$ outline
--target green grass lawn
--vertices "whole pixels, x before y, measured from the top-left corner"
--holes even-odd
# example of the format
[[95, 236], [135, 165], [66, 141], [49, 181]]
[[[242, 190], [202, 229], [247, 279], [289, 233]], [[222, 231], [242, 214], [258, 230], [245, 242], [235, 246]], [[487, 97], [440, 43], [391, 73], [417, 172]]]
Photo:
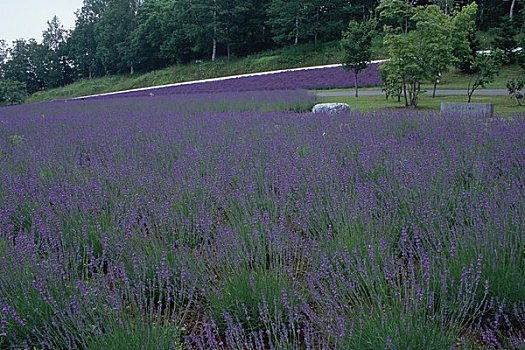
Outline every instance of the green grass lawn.
[[[319, 97], [317, 102], [339, 102], [348, 103], [353, 110], [368, 111], [386, 109], [405, 109], [404, 99], [398, 103], [397, 100], [386, 100], [384, 96], [361, 96], [357, 98], [352, 96], [346, 96], [342, 97]], [[507, 96], [473, 96], [472, 103], [493, 103], [495, 106], [495, 113], [505, 115], [525, 112], [525, 106], [517, 106], [514, 100]], [[435, 99], [430, 96], [420, 96], [418, 110], [440, 110], [441, 102], [467, 102], [466, 96], [437, 96]]]
[[[468, 86], [469, 80], [473, 77], [455, 70], [444, 74], [441, 84], [438, 85], [438, 89], [462, 89], [466, 90]], [[518, 65], [508, 65], [503, 67], [493, 83], [487, 85], [485, 88], [490, 89], [506, 89], [506, 84], [508, 80], [521, 76], [524, 73]], [[424, 84], [422, 88], [429, 90], [433, 89], [433, 84]]]
[[[451, 70], [443, 75], [441, 83], [437, 87], [438, 90], [465, 90], [466, 93], [470, 78], [474, 78], [471, 75], [465, 74], [455, 70]], [[508, 65], [503, 67], [493, 83], [489, 84], [484, 88], [489, 89], [506, 89], [506, 84], [508, 80], [525, 75], [524, 73], [518, 65]], [[431, 95], [434, 84], [427, 83], [422, 85], [422, 89], [428, 91]], [[322, 89], [321, 91], [335, 91], [346, 90], [348, 89]], [[366, 88], [362, 88], [359, 90], [376, 90], [379, 88], [373, 87]]]

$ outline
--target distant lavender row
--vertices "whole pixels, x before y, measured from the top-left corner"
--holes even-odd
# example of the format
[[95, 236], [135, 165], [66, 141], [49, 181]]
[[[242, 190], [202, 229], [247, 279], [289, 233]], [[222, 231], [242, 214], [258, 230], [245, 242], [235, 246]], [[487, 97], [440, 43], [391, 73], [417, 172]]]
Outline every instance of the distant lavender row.
[[[330, 67], [332, 68], [313, 69], [309, 69], [298, 71], [292, 71], [249, 77], [234, 78], [220, 81], [199, 83], [170, 87], [131, 92], [115, 95], [120, 97], [124, 96], [128, 97], [141, 96], [152, 94], [158, 95], [165, 94], [183, 94], [202, 93], [225, 92], [258, 91], [280, 90], [313, 89], [343, 88], [353, 86], [355, 80], [353, 73], [344, 70], [340, 67]], [[378, 72], [378, 64], [373, 64], [359, 74], [358, 79], [358, 85], [362, 87], [369, 86], [377, 86], [381, 84], [381, 79]]]
[[[227, 106], [256, 102], [256, 92], [220, 96], [226, 109], [210, 110], [217, 101], [210, 95], [179, 95], [48, 103], [0, 109], [0, 349], [200, 349], [204, 350], [445, 349], [523, 349], [525, 336], [525, 118], [518, 116], [510, 120], [400, 111], [330, 115], [291, 112], [229, 111]], [[294, 92], [278, 92], [282, 99], [303, 98]]]

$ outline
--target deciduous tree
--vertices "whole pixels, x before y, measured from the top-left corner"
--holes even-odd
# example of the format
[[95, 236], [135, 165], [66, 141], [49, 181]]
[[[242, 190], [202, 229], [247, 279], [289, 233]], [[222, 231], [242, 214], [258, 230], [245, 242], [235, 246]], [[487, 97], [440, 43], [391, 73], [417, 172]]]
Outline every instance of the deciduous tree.
[[341, 44], [344, 51], [344, 57], [343, 66], [344, 68], [353, 72], [355, 77], [355, 96], [358, 97], [358, 75], [362, 70], [366, 69], [372, 58], [372, 40], [377, 23], [372, 21], [366, 22], [351, 21], [348, 26], [347, 30], [343, 33], [343, 37]]
[[495, 77], [498, 75], [504, 60], [503, 52], [495, 50], [490, 54], [478, 55], [473, 62], [473, 70], [474, 74], [469, 81], [467, 92], [468, 98], [468, 103], [470, 103], [474, 93], [478, 88], [482, 88], [494, 81]]

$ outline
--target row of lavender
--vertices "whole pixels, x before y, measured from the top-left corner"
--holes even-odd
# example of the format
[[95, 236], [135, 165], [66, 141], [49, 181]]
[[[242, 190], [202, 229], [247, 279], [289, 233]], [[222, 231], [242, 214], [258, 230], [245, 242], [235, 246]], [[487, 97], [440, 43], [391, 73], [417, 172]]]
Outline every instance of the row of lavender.
[[[129, 97], [144, 96], [152, 94], [157, 95], [183, 94], [202, 93], [229, 92], [258, 91], [281, 90], [314, 89], [346, 88], [354, 86], [355, 77], [353, 73], [345, 70], [340, 67], [330, 67], [328, 68], [299, 70], [270, 74], [233, 78], [224, 80], [199, 83], [160, 88], [156, 88], [139, 91], [135, 91], [113, 95], [109, 95], [106, 97]], [[362, 71], [358, 76], [358, 85], [362, 87], [373, 86], [378, 86], [382, 84], [378, 69], [378, 64], [371, 64], [368, 68]]]
[[159, 96], [72, 103], [53, 103], [0, 109], [0, 344], [1, 348], [94, 349], [403, 349], [523, 348], [525, 332], [525, 119], [486, 121], [459, 116], [401, 112], [355, 113], [333, 116], [276, 112], [209, 111], [190, 114], [192, 104], [197, 112], [205, 102], [183, 96]]

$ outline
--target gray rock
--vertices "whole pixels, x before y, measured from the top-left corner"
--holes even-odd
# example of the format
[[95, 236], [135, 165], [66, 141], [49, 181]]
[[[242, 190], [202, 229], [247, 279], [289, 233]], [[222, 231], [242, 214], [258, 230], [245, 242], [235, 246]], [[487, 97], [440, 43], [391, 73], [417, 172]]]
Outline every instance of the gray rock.
[[316, 113], [336, 114], [350, 111], [350, 107], [348, 104], [344, 103], [320, 103], [322, 104], [317, 104], [313, 107], [312, 112], [318, 114]]
[[489, 118], [493, 116], [494, 112], [494, 105], [489, 103], [457, 103], [441, 102], [441, 112], [453, 112], [461, 114], [466, 114], [481, 115]]

